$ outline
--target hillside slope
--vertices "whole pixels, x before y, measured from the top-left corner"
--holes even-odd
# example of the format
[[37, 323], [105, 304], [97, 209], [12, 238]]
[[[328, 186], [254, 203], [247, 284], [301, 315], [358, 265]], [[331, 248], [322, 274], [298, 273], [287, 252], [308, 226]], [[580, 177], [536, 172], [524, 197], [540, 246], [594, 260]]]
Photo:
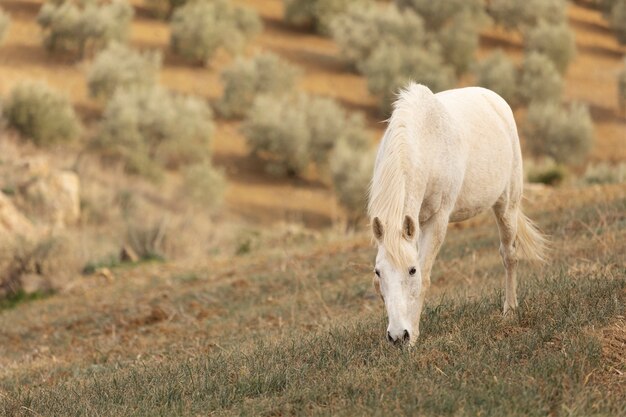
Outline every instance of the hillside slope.
[[[309, 226], [327, 226], [340, 216], [341, 212], [331, 191], [312, 174], [304, 180], [277, 179], [265, 174], [261, 164], [249, 156], [237, 123], [218, 121], [218, 130], [214, 145], [216, 162], [225, 169], [229, 180], [227, 212], [237, 217], [267, 224], [281, 221], [302, 222]], [[616, 79], [626, 48], [620, 47], [599, 12], [572, 3], [569, 10], [570, 22], [575, 32], [579, 53], [567, 73], [565, 95], [567, 100], [579, 100], [589, 103], [596, 127], [596, 142], [591, 160], [621, 161], [626, 159], [626, 118], [617, 111]], [[369, 95], [364, 78], [348, 71], [340, 59], [338, 49], [332, 40], [291, 28], [282, 22], [282, 0], [241, 0], [237, 2], [256, 9], [264, 21], [265, 29], [249, 48], [248, 54], [263, 50], [271, 50], [301, 67], [305, 73], [300, 87], [307, 91], [335, 98], [349, 109], [364, 112], [369, 124], [372, 140], [377, 141], [384, 127], [376, 110], [376, 100]], [[13, 21], [5, 43], [0, 49], [0, 94], [5, 94], [21, 80], [29, 78], [43, 79], [68, 94], [84, 119], [92, 128], [101, 110], [87, 95], [84, 74], [90, 62], [76, 60], [70, 56], [49, 55], [42, 49], [39, 29], [35, 21], [42, 0], [4, 0], [1, 6], [11, 14]], [[166, 23], [151, 18], [140, 0], [133, 0], [136, 10], [131, 32], [131, 43], [139, 49], [160, 49], [165, 57], [161, 82], [174, 90], [197, 94], [212, 101], [221, 95], [219, 73], [232, 59], [220, 54], [208, 69], [192, 66], [168, 51], [169, 29]], [[479, 55], [483, 56], [495, 48], [502, 48], [517, 59], [521, 56], [522, 48], [519, 36], [494, 29], [483, 34]]]
[[528, 211], [552, 237], [556, 249], [552, 263], [541, 269], [524, 266], [520, 274], [521, 302], [516, 315], [501, 317], [502, 268], [497, 249], [497, 231], [491, 216], [481, 216], [471, 228], [452, 228], [434, 270], [433, 284], [423, 322], [422, 334], [415, 349], [405, 352], [385, 343], [383, 306], [371, 287], [371, 271], [374, 252], [367, 234], [349, 237], [325, 235], [288, 245], [271, 245], [237, 257], [223, 256], [195, 266], [155, 263], [114, 269], [111, 275], [90, 275], [63, 293], [0, 312], [0, 409], [5, 415], [48, 414], [71, 415], [194, 415], [215, 412], [221, 415], [349, 414], [422, 413], [429, 415], [543, 415], [552, 413], [618, 415], [626, 413], [626, 323], [626, 190], [622, 185], [529, 193]]

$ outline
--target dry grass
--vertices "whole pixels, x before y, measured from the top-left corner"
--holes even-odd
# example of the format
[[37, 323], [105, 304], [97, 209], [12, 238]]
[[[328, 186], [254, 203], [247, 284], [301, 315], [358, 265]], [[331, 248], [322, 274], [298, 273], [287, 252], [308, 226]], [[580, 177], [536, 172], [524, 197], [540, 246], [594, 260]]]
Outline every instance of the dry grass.
[[[384, 414], [389, 412], [470, 415], [481, 412], [516, 415], [574, 410], [574, 415], [622, 413], [624, 404], [621, 320], [626, 312], [625, 226], [626, 190], [623, 185], [537, 194], [529, 205], [530, 213], [553, 236], [558, 257], [541, 272], [524, 266], [521, 273], [522, 307], [517, 315], [504, 321], [500, 315], [502, 268], [497, 251], [497, 232], [492, 220], [481, 216], [471, 228], [452, 228], [435, 268], [432, 289], [424, 319], [424, 333], [415, 351], [401, 352], [384, 343], [383, 310], [369, 283], [373, 252], [367, 235], [348, 236], [289, 234], [276, 238], [259, 237], [263, 245], [251, 244], [237, 256], [226, 252], [194, 267], [176, 264], [147, 264], [113, 269], [113, 280], [91, 275], [67, 292], [0, 312], [0, 395], [7, 415], [26, 414], [26, 409], [66, 415], [96, 414], [105, 415], [190, 415], [213, 410], [225, 415], [250, 414]], [[547, 210], [541, 199], [553, 202]]]

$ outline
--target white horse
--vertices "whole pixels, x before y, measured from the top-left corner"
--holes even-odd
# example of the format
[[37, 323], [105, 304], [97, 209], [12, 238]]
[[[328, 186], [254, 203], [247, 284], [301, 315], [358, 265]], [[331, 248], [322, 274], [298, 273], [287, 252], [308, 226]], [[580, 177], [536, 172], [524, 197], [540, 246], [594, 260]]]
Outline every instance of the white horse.
[[526, 257], [541, 261], [545, 260], [546, 239], [521, 211], [520, 204], [523, 188], [522, 158], [516, 126], [511, 108], [499, 95], [487, 89], [475, 87], [455, 89], [434, 94], [425, 86], [412, 83], [400, 93], [378, 151], [369, 194], [368, 211], [378, 248], [375, 270], [374, 285], [384, 301], [389, 319], [387, 334], [389, 341], [414, 344], [419, 334], [419, 323], [433, 263], [444, 240], [448, 223], [466, 220], [489, 208], [493, 208], [499, 229], [501, 254], [506, 273], [504, 313], [517, 307], [516, 282], [517, 249]]

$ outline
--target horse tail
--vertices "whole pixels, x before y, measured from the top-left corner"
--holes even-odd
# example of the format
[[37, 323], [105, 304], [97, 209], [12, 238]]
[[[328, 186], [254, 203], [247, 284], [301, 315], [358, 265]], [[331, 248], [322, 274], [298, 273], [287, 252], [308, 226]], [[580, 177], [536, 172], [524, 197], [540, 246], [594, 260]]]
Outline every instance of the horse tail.
[[520, 211], [519, 209], [517, 219], [517, 233], [516, 240], [517, 246], [524, 258], [538, 262], [543, 263], [548, 262], [550, 250], [550, 242], [547, 236], [540, 231], [533, 221]]

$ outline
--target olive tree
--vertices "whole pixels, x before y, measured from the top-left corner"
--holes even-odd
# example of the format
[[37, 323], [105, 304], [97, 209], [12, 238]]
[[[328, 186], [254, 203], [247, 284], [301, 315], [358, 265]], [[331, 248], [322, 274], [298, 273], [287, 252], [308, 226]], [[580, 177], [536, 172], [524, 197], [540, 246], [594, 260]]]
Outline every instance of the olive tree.
[[582, 162], [590, 150], [593, 142], [593, 123], [587, 106], [579, 103], [574, 103], [568, 108], [563, 108], [559, 103], [550, 102], [546, 103], [534, 103], [530, 105], [524, 127], [526, 141], [531, 151], [536, 155], [549, 156], [559, 163], [574, 164]]
[[171, 22], [171, 33], [170, 44], [173, 51], [188, 59], [197, 63], [207, 64], [219, 48], [224, 48], [231, 52], [239, 51], [247, 44], [250, 39], [261, 31], [262, 24], [257, 14], [253, 10], [233, 5], [227, 0], [214, 0], [209, 2], [203, 1], [190, 2], [174, 11]]

